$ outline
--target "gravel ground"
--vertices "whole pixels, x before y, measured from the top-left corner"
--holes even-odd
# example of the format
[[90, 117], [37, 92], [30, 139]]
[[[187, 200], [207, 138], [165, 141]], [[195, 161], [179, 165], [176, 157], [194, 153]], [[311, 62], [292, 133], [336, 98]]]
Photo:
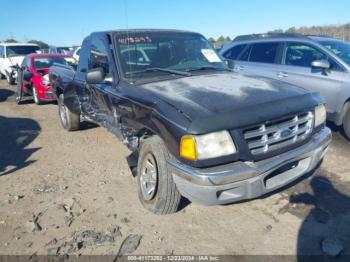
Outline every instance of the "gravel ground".
[[1, 79], [0, 89], [0, 255], [90, 254], [104, 254], [113, 255], [126, 253], [141, 254], [199, 254], [218, 255], [222, 254], [279, 255], [314, 254], [341, 255], [350, 254], [350, 143], [333, 127], [333, 143], [322, 165], [313, 176], [276, 194], [257, 200], [225, 206], [204, 207], [184, 201], [182, 209], [176, 215], [156, 216], [142, 208], [137, 195], [136, 181], [132, 176], [126, 161], [129, 151], [111, 134], [102, 128], [84, 123], [83, 130], [69, 133], [62, 129], [58, 119], [57, 106], [53, 103], [37, 107], [30, 98], [21, 106], [15, 105], [14, 88]]

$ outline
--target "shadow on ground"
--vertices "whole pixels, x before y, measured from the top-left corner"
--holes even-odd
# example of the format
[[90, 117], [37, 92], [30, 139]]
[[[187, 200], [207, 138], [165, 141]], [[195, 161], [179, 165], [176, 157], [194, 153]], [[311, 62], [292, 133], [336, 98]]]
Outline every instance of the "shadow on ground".
[[5, 102], [10, 96], [14, 95], [14, 91], [13, 91], [6, 89], [1, 89], [0, 87], [0, 102]]
[[[299, 230], [297, 247], [298, 261], [343, 261], [343, 259], [349, 259], [350, 251], [350, 197], [346, 194], [349, 192], [350, 184], [346, 182], [337, 181], [336, 175], [321, 170], [318, 175], [312, 178], [309, 185], [306, 184], [297, 186], [294, 191], [290, 196], [288, 211], [304, 220], [303, 221]], [[336, 182], [333, 184], [331, 180]]]
[[31, 148], [27, 149], [26, 146], [33, 142], [39, 134], [41, 129], [38, 123], [32, 119], [26, 118], [11, 118], [0, 116], [0, 176], [8, 175], [31, 164], [36, 161], [27, 159], [40, 148]]

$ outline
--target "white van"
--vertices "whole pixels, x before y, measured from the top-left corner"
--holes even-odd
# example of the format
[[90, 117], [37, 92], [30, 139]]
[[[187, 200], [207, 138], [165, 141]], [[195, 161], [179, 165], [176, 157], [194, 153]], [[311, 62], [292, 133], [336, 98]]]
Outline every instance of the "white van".
[[38, 45], [26, 43], [0, 43], [0, 78], [2, 79], [6, 78], [9, 84], [14, 84], [16, 80], [17, 76], [17, 72], [16, 67], [17, 65], [21, 65], [23, 60], [25, 56], [31, 53], [36, 53], [40, 48]]

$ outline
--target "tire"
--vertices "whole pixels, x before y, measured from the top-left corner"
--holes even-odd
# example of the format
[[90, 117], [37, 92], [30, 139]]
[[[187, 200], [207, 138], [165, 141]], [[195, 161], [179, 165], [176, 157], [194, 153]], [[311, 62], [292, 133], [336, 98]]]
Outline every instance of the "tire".
[[348, 140], [350, 140], [350, 108], [348, 108], [344, 116], [343, 121], [343, 130], [345, 135]]
[[7, 75], [6, 78], [9, 85], [14, 85], [15, 83], [15, 79], [9, 75]]
[[16, 96], [15, 100], [18, 105], [21, 104], [23, 96], [24, 96], [22, 89], [22, 80], [20, 77], [17, 81], [16, 92]]
[[[167, 161], [172, 158], [163, 141], [158, 136], [154, 136], [147, 139], [142, 143], [138, 158], [137, 171], [138, 194], [141, 203], [146, 209], [156, 214], [162, 215], [174, 213], [178, 210], [181, 198], [181, 196], [177, 189], [172, 177], [171, 170], [168, 168]], [[154, 185], [154, 191], [150, 190]]]
[[33, 85], [33, 97], [35, 104], [40, 105], [42, 105], [42, 102], [39, 97], [37, 91], [35, 87]]
[[63, 128], [69, 131], [74, 131], [79, 129], [80, 125], [80, 115], [78, 115], [70, 111], [64, 104], [64, 96], [65, 95], [61, 94], [58, 99], [59, 116], [61, 124]]
[[0, 79], [6, 79], [6, 76], [1, 73], [0, 74]]

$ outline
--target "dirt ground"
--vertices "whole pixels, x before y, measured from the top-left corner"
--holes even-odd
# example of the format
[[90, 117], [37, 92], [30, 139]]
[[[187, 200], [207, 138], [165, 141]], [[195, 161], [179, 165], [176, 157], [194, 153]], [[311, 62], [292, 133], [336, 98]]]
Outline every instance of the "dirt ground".
[[35, 105], [30, 97], [22, 106], [15, 105], [14, 88], [1, 79], [0, 84], [0, 255], [63, 254], [117, 254], [123, 241], [129, 237], [130, 252], [138, 246], [133, 254], [153, 255], [172, 254], [214, 255], [227, 254], [266, 255], [288, 255], [307, 254], [350, 255], [350, 143], [337, 130], [333, 129], [333, 143], [320, 169], [311, 177], [280, 192], [264, 198], [242, 203], [224, 206], [204, 207], [184, 201], [182, 208], [177, 214], [162, 216], [153, 215], [144, 209], [138, 201], [136, 181], [131, 174], [125, 158], [131, 153], [111, 134], [104, 129], [85, 123], [83, 130], [70, 133], [61, 128], [58, 117], [57, 106], [53, 103], [40, 106]]

